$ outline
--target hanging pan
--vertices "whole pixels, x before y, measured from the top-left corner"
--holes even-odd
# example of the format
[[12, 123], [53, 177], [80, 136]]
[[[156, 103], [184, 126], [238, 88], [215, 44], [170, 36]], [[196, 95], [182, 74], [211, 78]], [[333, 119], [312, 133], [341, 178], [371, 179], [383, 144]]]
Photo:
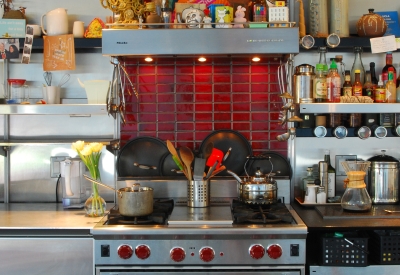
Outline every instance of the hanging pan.
[[[251, 145], [247, 139], [243, 135], [236, 131], [227, 129], [225, 130], [218, 130], [213, 132], [206, 137], [200, 145], [199, 151], [203, 156], [209, 143], [213, 143], [214, 147], [220, 150], [225, 154], [231, 149], [229, 156], [221, 163], [229, 170], [237, 174], [238, 175], [242, 175], [244, 171], [244, 165], [246, 162], [248, 156], [252, 155], [252, 150]], [[224, 171], [220, 173], [219, 172], [219, 176], [230, 176], [226, 171]]]
[[150, 176], [160, 176], [160, 168], [159, 166], [161, 161], [169, 151], [165, 143], [159, 139], [152, 137], [139, 137], [131, 140], [123, 146], [118, 155], [117, 162], [117, 167], [118, 177], [136, 177], [141, 176], [145, 177]]

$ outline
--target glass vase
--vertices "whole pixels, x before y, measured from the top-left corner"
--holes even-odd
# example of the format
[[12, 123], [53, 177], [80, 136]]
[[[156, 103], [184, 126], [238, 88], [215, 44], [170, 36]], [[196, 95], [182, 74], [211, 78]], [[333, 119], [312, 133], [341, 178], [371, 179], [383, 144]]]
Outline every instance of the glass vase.
[[86, 200], [84, 208], [88, 217], [100, 217], [104, 215], [105, 213], [106, 207], [106, 203], [104, 199], [99, 195], [98, 188], [97, 184], [93, 183], [92, 184], [92, 195]]

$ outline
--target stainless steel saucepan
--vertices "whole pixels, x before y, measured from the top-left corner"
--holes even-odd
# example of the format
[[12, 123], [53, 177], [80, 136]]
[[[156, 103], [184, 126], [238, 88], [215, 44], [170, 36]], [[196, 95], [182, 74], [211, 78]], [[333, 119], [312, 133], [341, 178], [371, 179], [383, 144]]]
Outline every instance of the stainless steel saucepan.
[[121, 215], [134, 217], [150, 215], [153, 211], [153, 188], [147, 187], [141, 187], [140, 184], [135, 184], [131, 187], [127, 187], [121, 188], [117, 190], [109, 186], [91, 178], [86, 175], [83, 176], [87, 179], [92, 182], [107, 188], [113, 190], [118, 193], [117, 199], [117, 203], [119, 207], [119, 211]]

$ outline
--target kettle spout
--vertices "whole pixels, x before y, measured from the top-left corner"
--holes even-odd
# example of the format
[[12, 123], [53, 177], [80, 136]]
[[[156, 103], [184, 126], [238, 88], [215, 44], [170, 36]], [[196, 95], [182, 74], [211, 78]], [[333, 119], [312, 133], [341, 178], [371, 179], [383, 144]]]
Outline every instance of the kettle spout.
[[229, 170], [226, 170], [226, 172], [233, 176], [240, 184], [243, 184], [244, 183], [237, 174]]
[[78, 77], [77, 79], [81, 87], [84, 88], [85, 86], [83, 82], [82, 83]]

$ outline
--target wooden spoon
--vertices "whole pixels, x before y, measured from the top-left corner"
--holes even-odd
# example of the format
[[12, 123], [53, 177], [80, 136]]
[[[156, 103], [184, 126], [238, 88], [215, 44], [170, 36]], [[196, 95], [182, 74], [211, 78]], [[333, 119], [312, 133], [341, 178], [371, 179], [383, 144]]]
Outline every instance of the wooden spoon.
[[193, 180], [192, 175], [191, 166], [194, 159], [194, 155], [192, 151], [187, 147], [186, 148], [185, 146], [180, 148], [180, 154], [183, 162], [186, 167], [187, 175], [188, 173], [188, 178], [189, 180]]
[[178, 154], [174, 146], [171, 141], [167, 140], [166, 143], [167, 141], [167, 147], [172, 156], [173, 156], [180, 161], [181, 166], [182, 164], [182, 160]]

